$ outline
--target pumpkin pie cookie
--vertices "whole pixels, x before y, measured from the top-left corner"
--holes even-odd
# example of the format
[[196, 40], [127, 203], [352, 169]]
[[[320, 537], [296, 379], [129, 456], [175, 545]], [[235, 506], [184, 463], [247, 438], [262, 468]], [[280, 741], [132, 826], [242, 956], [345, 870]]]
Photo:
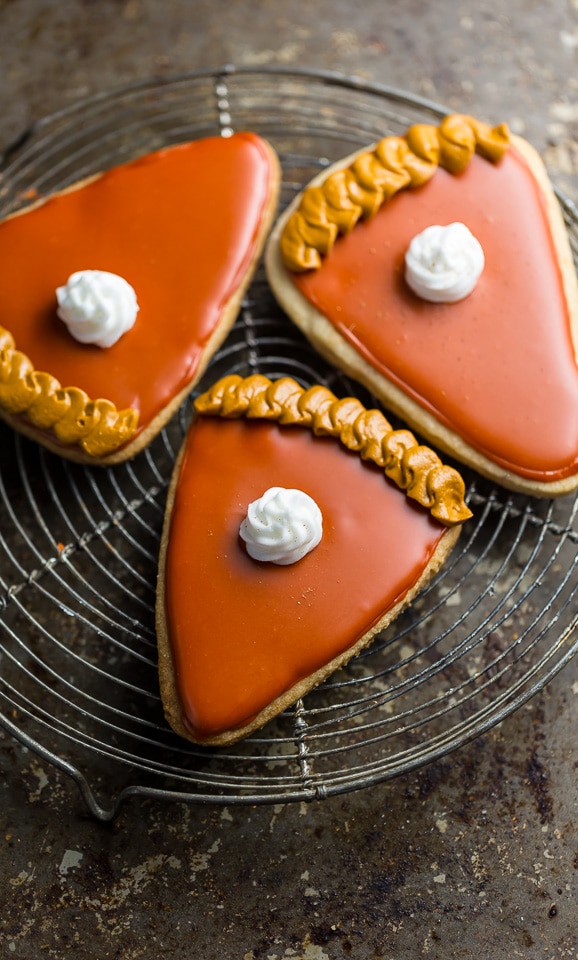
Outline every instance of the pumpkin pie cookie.
[[290, 377], [272, 381], [258, 374], [245, 379], [234, 375], [222, 379], [195, 401], [196, 415], [177, 461], [169, 491], [160, 551], [157, 596], [157, 628], [161, 693], [167, 719], [178, 734], [195, 742], [214, 745], [229, 744], [255, 731], [318, 684], [359, 652], [411, 602], [448, 556], [469, 513], [462, 476], [406, 430], [394, 430], [380, 411], [366, 409], [356, 398], [339, 399], [322, 385], [305, 389]]
[[168, 147], [104, 172], [23, 209], [0, 223], [0, 417], [13, 427], [64, 457], [92, 464], [112, 464], [133, 456], [150, 442], [191, 390], [234, 322], [259, 257], [276, 208], [280, 177], [278, 159], [268, 143], [250, 132], [226, 137], [212, 137]]
[[538, 154], [523, 138], [511, 135], [505, 124], [493, 128], [465, 115], [449, 115], [438, 125], [416, 124], [402, 136], [390, 136], [328, 168], [300, 193], [274, 226], [265, 259], [272, 291], [291, 318], [325, 357], [369, 388], [383, 404], [434, 445], [506, 488], [537, 496], [562, 495], [578, 487], [578, 371], [576, 363], [578, 308], [576, 275], [561, 210]]

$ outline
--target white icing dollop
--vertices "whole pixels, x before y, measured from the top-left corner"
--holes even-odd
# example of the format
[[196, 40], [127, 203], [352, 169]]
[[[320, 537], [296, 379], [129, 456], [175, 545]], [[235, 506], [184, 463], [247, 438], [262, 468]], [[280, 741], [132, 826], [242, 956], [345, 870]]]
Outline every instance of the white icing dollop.
[[65, 285], [57, 288], [56, 293], [58, 305], [57, 314], [65, 322], [71, 335], [81, 343], [94, 344], [103, 348], [112, 346], [126, 332], [133, 326], [139, 309], [136, 294], [133, 288], [123, 277], [110, 272], [98, 270], [82, 270], [74, 273], [69, 277]]
[[322, 513], [315, 501], [307, 494], [300, 490], [280, 487], [271, 487], [258, 499], [249, 504], [247, 515], [240, 527], [240, 536], [245, 542], [247, 551], [253, 559], [275, 563], [281, 565], [289, 565], [299, 560], [316, 547], [322, 536]]
[[434, 225], [427, 228], [413, 238], [406, 253], [405, 260], [405, 276], [408, 284], [415, 294], [427, 301], [453, 303], [465, 298], [473, 291], [484, 268], [485, 261], [483, 248], [464, 223], [455, 222], [446, 226]]

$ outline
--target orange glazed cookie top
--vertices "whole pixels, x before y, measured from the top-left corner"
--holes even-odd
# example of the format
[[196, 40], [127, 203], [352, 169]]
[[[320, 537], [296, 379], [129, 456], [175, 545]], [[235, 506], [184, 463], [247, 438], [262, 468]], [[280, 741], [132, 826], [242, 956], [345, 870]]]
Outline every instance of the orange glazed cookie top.
[[465, 501], [465, 484], [458, 471], [442, 463], [433, 450], [418, 443], [412, 433], [406, 430], [394, 430], [380, 411], [367, 409], [355, 398], [338, 399], [329, 389], [319, 385], [306, 389], [289, 377], [273, 381], [259, 374], [244, 378], [231, 374], [223, 378], [195, 400], [195, 408], [199, 414], [235, 418], [243, 417], [274, 420], [283, 425], [307, 426], [317, 435], [326, 435], [338, 438], [347, 449], [358, 452], [361, 458], [373, 462], [410, 497], [429, 510], [436, 519], [449, 526], [462, 523], [472, 515]]

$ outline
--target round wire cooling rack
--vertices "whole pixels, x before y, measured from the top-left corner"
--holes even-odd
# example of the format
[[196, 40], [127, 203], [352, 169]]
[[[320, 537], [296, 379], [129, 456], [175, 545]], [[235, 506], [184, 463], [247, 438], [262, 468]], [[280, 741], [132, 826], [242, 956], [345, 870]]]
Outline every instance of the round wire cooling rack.
[[[105, 470], [68, 463], [0, 425], [0, 724], [18, 740], [74, 778], [92, 814], [105, 821], [114, 817], [127, 797], [134, 795], [198, 802], [248, 804], [316, 799], [376, 784], [443, 756], [501, 721], [543, 687], [576, 653], [577, 498], [538, 501], [511, 494], [464, 470], [473, 514], [447, 564], [416, 601], [366, 652], [257, 734], [229, 748], [205, 749], [178, 739], [164, 722], [157, 681], [154, 605], [157, 559], [167, 483], [191, 414], [190, 398], [164, 431], [134, 461]], [[169, 143], [248, 128], [268, 138], [278, 152], [283, 167], [282, 207], [321, 167], [388, 133], [402, 133], [410, 123], [440, 118], [446, 111], [437, 105], [396, 90], [327, 72], [227, 68], [126, 87], [79, 103], [39, 122], [5, 155], [0, 178], [0, 216], [90, 174]], [[340, 396], [356, 395], [366, 404], [375, 402], [358, 386], [324, 363], [275, 304], [261, 267], [248, 292], [235, 327], [199, 385], [199, 391], [224, 373], [290, 375], [305, 385], [320, 381]], [[578, 259], [578, 215], [571, 202], [560, 197], [574, 253]]]

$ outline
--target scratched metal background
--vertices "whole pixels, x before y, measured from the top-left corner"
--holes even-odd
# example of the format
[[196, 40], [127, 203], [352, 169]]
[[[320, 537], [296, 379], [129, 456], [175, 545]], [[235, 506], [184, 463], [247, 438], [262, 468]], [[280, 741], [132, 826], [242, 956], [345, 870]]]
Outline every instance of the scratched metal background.
[[[89, 819], [70, 777], [6, 735], [0, 753], [4, 789], [0, 905], [7, 956], [61, 956], [66, 948], [92, 959], [97, 935], [100, 956], [125, 958], [191, 955], [254, 958], [295, 956], [304, 960], [349, 957], [571, 957], [575, 955], [578, 847], [574, 780], [578, 756], [574, 734], [578, 677], [574, 661], [515, 715], [456, 752], [387, 783], [315, 803], [266, 806], [159, 804], [153, 800], [130, 800], [112, 827], [104, 828]], [[59, 5], [22, 0], [0, 4], [3, 109], [0, 137], [5, 146], [33, 120], [80, 97], [129, 80], [225, 63], [311, 65], [360, 75], [490, 119], [506, 119], [539, 147], [559, 188], [576, 198], [574, 83], [577, 25], [575, 7], [559, 2], [540, 6], [540, 18], [532, 17], [532, 3], [441, 4], [368, 2], [354, 11], [345, 3], [290, 4], [238, 3], [65, 2]], [[95, 790], [106, 799], [112, 773], [104, 762], [96, 772]], [[19, 463], [5, 465], [12, 439], [0, 446], [2, 465], [18, 488]], [[59, 632], [59, 615], [50, 603], [44, 609], [50, 634]], [[533, 593], [533, 609], [549, 599], [538, 582]], [[2, 527], [10, 549], [19, 557], [21, 548]]]

